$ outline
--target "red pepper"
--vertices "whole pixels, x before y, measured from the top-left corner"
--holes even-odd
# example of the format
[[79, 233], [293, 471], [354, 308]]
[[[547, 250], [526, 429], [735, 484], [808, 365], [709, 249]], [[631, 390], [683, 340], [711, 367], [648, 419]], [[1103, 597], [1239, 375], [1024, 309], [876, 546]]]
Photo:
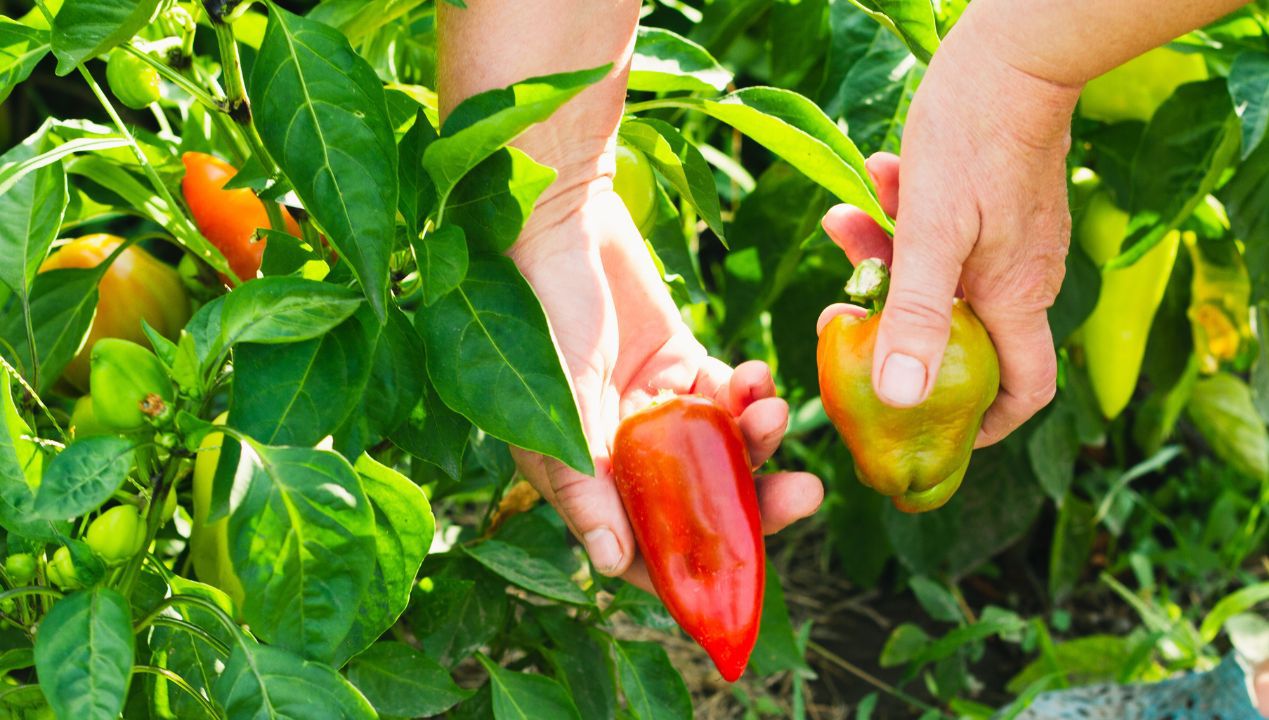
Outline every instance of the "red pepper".
[[732, 415], [705, 397], [685, 396], [658, 403], [625, 419], [617, 430], [612, 458], [616, 484], [655, 589], [673, 618], [711, 657], [723, 677], [731, 683], [742, 675], [757, 638], [764, 591], [765, 555], [754, 480], [745, 441]]

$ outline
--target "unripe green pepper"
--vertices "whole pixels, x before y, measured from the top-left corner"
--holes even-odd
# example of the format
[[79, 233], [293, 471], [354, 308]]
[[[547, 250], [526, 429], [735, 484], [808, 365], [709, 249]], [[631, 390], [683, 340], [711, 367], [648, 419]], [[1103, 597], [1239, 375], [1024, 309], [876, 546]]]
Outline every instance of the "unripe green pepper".
[[833, 318], [821, 332], [817, 354], [821, 396], [826, 413], [851, 450], [860, 482], [891, 498], [898, 510], [911, 513], [936, 509], [948, 501], [963, 481], [983, 418], [998, 393], [1000, 376], [997, 352], [982, 324], [964, 300], [952, 300], [950, 337], [930, 398], [912, 408], [893, 408], [876, 396], [872, 383], [874, 349], [888, 285], [888, 273], [880, 260], [871, 259], [861, 262], [845, 289], [855, 302], [872, 301], [876, 309], [864, 319], [847, 313]]
[[1098, 190], [1091, 197], [1074, 233], [1075, 239], [1095, 263], [1102, 268], [1102, 285], [1095, 308], [1080, 330], [1089, 377], [1099, 405], [1106, 418], [1114, 419], [1125, 409], [1136, 387], [1153, 318], [1162, 300], [1176, 257], [1180, 241], [1180, 232], [1171, 232], [1134, 264], [1124, 268], [1104, 269], [1105, 265], [1119, 254], [1128, 229], [1129, 215], [1117, 207], [1104, 190]]
[[36, 571], [36, 565], [34, 557], [28, 553], [17, 553], [8, 556], [5, 561], [5, 572], [11, 582], [15, 585], [25, 585], [33, 579]]
[[93, 397], [93, 411], [102, 426], [116, 432], [133, 432], [145, 426], [147, 418], [160, 416], [173, 398], [172, 383], [163, 365], [151, 351], [135, 343], [115, 338], [103, 338], [94, 346], [91, 356], [90, 385]]
[[64, 590], [74, 590], [82, 587], [82, 583], [78, 579], [75, 567], [68, 547], [62, 546], [55, 551], [52, 559], [48, 562], [46, 570], [49, 581], [55, 586]]
[[651, 164], [645, 154], [634, 148], [619, 142], [617, 146], [616, 169], [613, 181], [613, 188], [626, 206], [631, 216], [642, 235], [647, 236], [653, 228], [655, 216], [657, 185]]
[[[210, 512], [214, 478], [225, 437], [220, 431], [206, 434], [200, 444], [193, 472], [192, 488], [193, 500], [192, 526], [190, 542], [191, 554], [195, 572], [199, 580], [219, 588], [232, 598], [237, 607], [241, 607], [245, 597], [245, 591], [233, 567], [229, 552], [228, 519], [223, 518], [214, 522], [207, 522]], [[223, 425], [228, 414], [222, 414], [213, 420], [214, 424]]]
[[109, 509], [92, 521], [88, 528], [85, 540], [88, 546], [108, 565], [115, 565], [125, 562], [140, 551], [146, 540], [146, 528], [136, 508], [130, 505], [120, 505]]
[[112, 430], [104, 426], [98, 419], [94, 410], [91, 396], [85, 395], [77, 399], [73, 408], [70, 420], [70, 428], [75, 438], [82, 438], [112, 434]]
[[107, 81], [113, 94], [124, 105], [133, 109], [142, 109], [160, 99], [160, 77], [158, 71], [141, 59], [122, 49], [117, 49], [110, 54], [107, 64]]

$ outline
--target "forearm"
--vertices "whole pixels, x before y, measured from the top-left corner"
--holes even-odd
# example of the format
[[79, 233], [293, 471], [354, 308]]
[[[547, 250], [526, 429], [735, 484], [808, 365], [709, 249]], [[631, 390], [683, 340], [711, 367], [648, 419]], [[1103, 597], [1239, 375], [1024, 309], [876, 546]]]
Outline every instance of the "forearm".
[[1142, 53], [1227, 14], [1246, 4], [1246, 0], [976, 0], [969, 7], [954, 33], [963, 33], [1018, 70], [1060, 85], [1078, 86]]
[[468, 0], [466, 10], [438, 2], [441, 29], [438, 56], [438, 88], [442, 118], [464, 99], [484, 91], [502, 87], [530, 77], [609, 65], [613, 68], [603, 80], [579, 94], [546, 121], [531, 128], [513, 143], [516, 147], [559, 172], [558, 180], [543, 196], [524, 237], [559, 222], [595, 190], [596, 181], [609, 181], [615, 168], [612, 154], [604, 151], [614, 143], [623, 110], [627, 78], [640, 5], [639, 0]]

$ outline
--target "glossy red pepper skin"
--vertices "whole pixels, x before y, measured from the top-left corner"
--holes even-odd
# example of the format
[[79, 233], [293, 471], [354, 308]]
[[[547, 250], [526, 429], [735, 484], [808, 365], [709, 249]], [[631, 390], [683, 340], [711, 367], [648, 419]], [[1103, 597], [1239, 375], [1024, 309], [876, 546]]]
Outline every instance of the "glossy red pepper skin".
[[706, 398], [681, 395], [625, 418], [616, 432], [612, 458], [616, 484], [655, 589], [676, 622], [707, 651], [724, 678], [732, 683], [742, 675], [757, 638], [764, 592], [765, 553], [754, 480], [747, 449], [739, 427], [731, 414]]

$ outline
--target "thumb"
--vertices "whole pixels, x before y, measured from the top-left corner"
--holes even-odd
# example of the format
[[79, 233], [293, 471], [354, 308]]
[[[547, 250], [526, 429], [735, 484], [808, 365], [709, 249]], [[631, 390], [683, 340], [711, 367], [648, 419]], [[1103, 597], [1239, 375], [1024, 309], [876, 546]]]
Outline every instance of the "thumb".
[[936, 212], [929, 215], [901, 217], [896, 228], [891, 284], [878, 331], [872, 378], [875, 391], [885, 404], [897, 407], [913, 407], [927, 398], [939, 371], [949, 336], [952, 304], [964, 260], [971, 244], [956, 236], [947, 220], [928, 222], [925, 217], [937, 217]]

